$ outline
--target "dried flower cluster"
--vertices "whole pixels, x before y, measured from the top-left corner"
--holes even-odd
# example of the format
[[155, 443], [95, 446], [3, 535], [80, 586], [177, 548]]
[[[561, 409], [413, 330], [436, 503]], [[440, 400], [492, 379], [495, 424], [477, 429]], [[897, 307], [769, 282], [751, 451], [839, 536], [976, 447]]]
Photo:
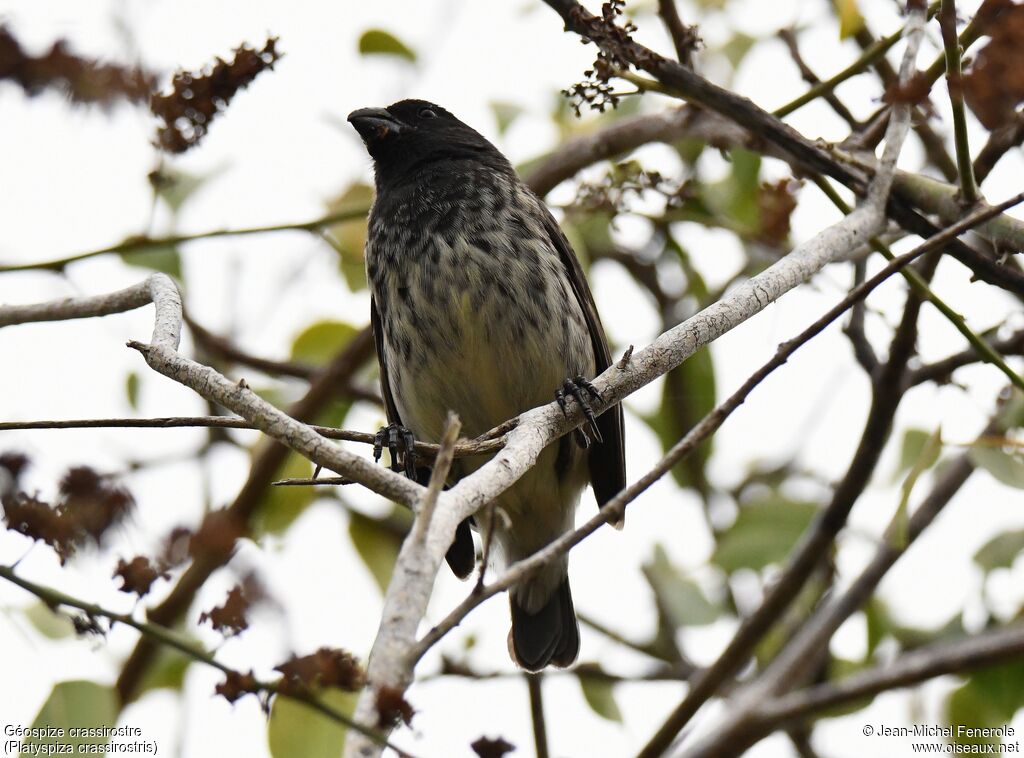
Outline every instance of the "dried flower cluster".
[[81, 104], [95, 104], [107, 107], [122, 99], [135, 103], [146, 103], [155, 85], [155, 75], [138, 68], [100, 62], [71, 53], [65, 40], [57, 40], [46, 53], [37, 57], [27, 54], [7, 26], [0, 26], [0, 80], [7, 79], [17, 84], [31, 97], [47, 89], [52, 89], [62, 92], [73, 102]]
[[287, 694], [298, 694], [307, 693], [323, 687], [334, 686], [347, 691], [356, 691], [365, 683], [365, 675], [358, 661], [348, 652], [338, 649], [323, 647], [312, 654], [299, 657], [293, 656], [287, 661], [274, 668], [283, 675], [278, 687], [278, 691]]
[[989, 23], [986, 28], [992, 38], [978, 53], [971, 68], [963, 77], [965, 101], [984, 126], [990, 129], [995, 129], [1014, 120], [1018, 105], [1024, 101], [1024, 5], [1010, 5], [998, 13], [998, 23]]
[[[617, 71], [628, 70], [629, 64], [625, 61], [603, 47], [598, 53], [593, 66], [584, 72], [585, 79], [562, 91], [562, 95], [568, 99], [576, 115], [580, 116], [583, 105], [602, 113], [609, 107], [616, 108], [621, 96], [615, 92], [610, 82]], [[625, 4], [623, 0], [610, 0], [603, 4], [600, 22], [605, 29], [601, 37], [610, 35], [623, 42], [638, 28], [633, 22], [627, 21], [621, 26], [616, 25], [617, 19], [623, 12]]]
[[58, 502], [53, 505], [20, 490], [17, 480], [29, 461], [24, 456], [7, 454], [0, 464], [10, 481], [0, 498], [7, 528], [47, 544], [53, 548], [63, 563], [87, 542], [98, 546], [109, 529], [121, 520], [134, 505], [134, 500], [129, 492], [89, 467], [82, 466], [70, 468], [60, 481]]
[[235, 95], [253, 81], [260, 72], [271, 68], [281, 56], [276, 48], [277, 38], [272, 36], [261, 49], [257, 50], [247, 45], [237, 48], [231, 61], [218, 58], [213, 66], [202, 72], [178, 72], [172, 79], [172, 92], [153, 96], [150, 103], [151, 111], [163, 122], [158, 130], [157, 141], [161, 149], [174, 153], [182, 153], [198, 143], [206, 134], [213, 119], [224, 110]]

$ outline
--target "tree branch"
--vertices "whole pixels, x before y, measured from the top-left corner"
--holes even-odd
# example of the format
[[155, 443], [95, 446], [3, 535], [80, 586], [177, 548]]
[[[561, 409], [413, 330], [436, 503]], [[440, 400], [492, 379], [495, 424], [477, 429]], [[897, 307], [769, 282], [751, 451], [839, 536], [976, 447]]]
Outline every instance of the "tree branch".
[[[121, 418], [57, 420], [38, 420], [22, 422], [0, 422], [0, 431], [62, 429], [107, 428], [222, 428], [256, 430], [256, 426], [243, 418], [226, 416], [201, 416], [197, 417]], [[464, 440], [453, 446], [454, 457], [464, 457], [494, 452], [503, 446], [504, 441], [502, 437], [488, 439]], [[309, 428], [328, 439], [361, 443], [371, 445], [375, 443], [375, 434], [309, 424]], [[417, 441], [414, 446], [417, 453], [432, 458], [437, 455], [440, 445]]]
[[[762, 674], [739, 693], [731, 703], [726, 719], [706, 738], [687, 751], [688, 758], [707, 758], [751, 744], [766, 735], [758, 715], [764, 703], [778, 696], [788, 688], [805, 681], [835, 632], [844, 621], [868, 600], [882, 578], [960, 489], [975, 470], [969, 455], [965, 453], [949, 464], [938, 477], [931, 491], [915, 511], [908, 525], [905, 541], [888, 532], [869, 564], [846, 591], [820, 607], [800, 628]], [[981, 434], [980, 439], [992, 434], [1000, 428], [998, 421], [992, 421]]]
[[[756, 644], [771, 627], [798, 593], [843, 524], [852, 505], [864, 487], [877, 461], [892, 421], [892, 413], [899, 399], [895, 393], [880, 393], [876, 382], [872, 405], [861, 441], [844, 478], [836, 488], [830, 505], [814, 522], [791, 553], [786, 568], [775, 583], [768, 589], [757, 612], [743, 621], [732, 639], [715, 663], [695, 676], [687, 695], [639, 753], [637, 758], [653, 758], [665, 752], [680, 731], [706, 700], [714, 694], [720, 684], [744, 664]], [[888, 128], [883, 161], [867, 194], [870, 205], [883, 204], [895, 170], [895, 162], [909, 127], [910, 105], [903, 103], [894, 105]], [[911, 16], [906, 27], [908, 42], [901, 71], [901, 82], [908, 81], [913, 71], [924, 23], [922, 9], [918, 8]], [[889, 355], [888, 371], [903, 371], [897, 362], [910, 357]]]
[[945, 54], [946, 76], [954, 126], [954, 141], [962, 203], [969, 206], [978, 200], [978, 192], [972, 165], [967, 130], [962, 81], [960, 44], [956, 32], [956, 7], [955, 0], [942, 0], [939, 19]]
[[804, 720], [815, 713], [894, 689], [911, 686], [942, 675], [964, 672], [1014, 659], [1024, 654], [1024, 624], [1017, 623], [1000, 629], [986, 631], [964, 640], [922, 648], [905, 654], [894, 662], [854, 674], [838, 682], [810, 687], [768, 702], [757, 713], [760, 728], [764, 731]]
[[542, 693], [543, 674], [532, 674], [528, 673], [524, 675], [527, 682], [536, 758], [548, 758], [549, 752]]
[[282, 693], [277, 682], [265, 682], [254, 678], [251, 673], [244, 674], [216, 660], [214, 655], [199, 647], [173, 630], [150, 621], [141, 621], [128, 614], [111, 611], [97, 604], [81, 600], [53, 588], [35, 583], [16, 574], [13, 567], [0, 565], [0, 577], [20, 587], [43, 601], [54, 614], [60, 606], [82, 610], [90, 619], [102, 618], [134, 628], [146, 638], [158, 644], [173, 648], [194, 660], [220, 670], [230, 679], [249, 680], [248, 691], [254, 694], [262, 693], [267, 696], [274, 694], [292, 699], [311, 707], [337, 723], [361, 733], [366, 737], [394, 750], [400, 755], [409, 756], [404, 751], [391, 744], [385, 735], [357, 723], [349, 716], [320, 701], [314, 694], [299, 691]]
[[668, 31], [673, 43], [679, 63], [685, 66], [692, 67], [693, 63], [692, 56], [700, 41], [700, 39], [696, 32], [696, 27], [684, 24], [679, 15], [675, 0], [658, 0], [658, 14]]
[[232, 229], [220, 229], [192, 234], [151, 237], [144, 235], [133, 236], [109, 246], [42, 262], [0, 265], [0, 273], [4, 273], [35, 270], [63, 271], [68, 265], [79, 261], [112, 253], [147, 252], [198, 240], [234, 236], [242, 236], [282, 231], [311, 231], [340, 222], [365, 218], [369, 208], [359, 207], [343, 209], [308, 221]]

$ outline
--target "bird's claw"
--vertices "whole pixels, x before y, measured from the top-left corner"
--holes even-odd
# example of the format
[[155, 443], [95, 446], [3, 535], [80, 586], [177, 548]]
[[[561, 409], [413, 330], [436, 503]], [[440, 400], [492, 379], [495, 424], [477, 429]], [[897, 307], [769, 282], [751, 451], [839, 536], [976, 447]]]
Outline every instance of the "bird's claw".
[[[596, 422], [596, 416], [590, 404], [588, 397], [602, 402], [603, 397], [590, 381], [581, 375], [574, 378], [567, 378], [555, 393], [555, 399], [564, 415], [568, 415], [567, 397], [571, 396], [581, 408], [588, 422], [591, 434], [597, 442], [604, 442]], [[586, 446], [589, 445], [589, 439]]]
[[404, 472], [408, 479], [416, 480], [416, 464], [417, 454], [415, 448], [415, 438], [412, 432], [404, 426], [393, 423], [379, 429], [374, 437], [373, 454], [375, 463], [379, 461], [386, 446], [390, 455], [391, 464], [390, 469], [400, 473], [403, 469], [399, 462], [400, 458], [399, 452], [404, 463]]

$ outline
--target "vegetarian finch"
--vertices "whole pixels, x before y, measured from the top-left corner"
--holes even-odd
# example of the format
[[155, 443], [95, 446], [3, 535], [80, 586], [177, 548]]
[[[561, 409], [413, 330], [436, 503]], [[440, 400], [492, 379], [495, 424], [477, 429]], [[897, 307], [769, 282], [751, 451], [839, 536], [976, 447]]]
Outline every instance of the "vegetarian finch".
[[[589, 424], [545, 448], [532, 469], [474, 518], [482, 534], [493, 534], [492, 558], [504, 565], [526, 558], [572, 528], [576, 506], [589, 480], [601, 505], [625, 486], [622, 410], [619, 405], [595, 418], [589, 402], [599, 396], [587, 379], [610, 366], [609, 348], [586, 279], [570, 245], [546, 206], [519, 178], [508, 160], [482, 135], [439, 106], [420, 100], [405, 100], [384, 108], [363, 108], [348, 115], [373, 160], [376, 188], [366, 243], [366, 267], [371, 295], [371, 316], [389, 427], [383, 431], [396, 466], [398, 447], [404, 447], [407, 473], [418, 477], [410, 440], [440, 441], [449, 409], [460, 415], [464, 435], [474, 437], [555, 396], [565, 411], [570, 396], [585, 410]], [[510, 651], [518, 664], [528, 670], [570, 665], [578, 656], [579, 632], [568, 581], [568, 558], [563, 556], [511, 588]], [[462, 524], [447, 557], [456, 574], [467, 576], [473, 568], [475, 554], [469, 525]], [[451, 473], [453, 482], [485, 464], [487, 456], [457, 458]]]

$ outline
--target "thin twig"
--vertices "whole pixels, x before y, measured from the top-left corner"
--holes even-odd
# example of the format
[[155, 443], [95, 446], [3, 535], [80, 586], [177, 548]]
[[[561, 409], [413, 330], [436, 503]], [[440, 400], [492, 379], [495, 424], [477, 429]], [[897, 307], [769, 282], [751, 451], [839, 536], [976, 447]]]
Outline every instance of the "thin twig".
[[963, 203], [969, 207], [978, 200], [978, 191], [974, 175], [970, 152], [963, 93], [960, 44], [956, 32], [956, 0], [942, 0], [939, 20], [944, 47], [946, 68], [946, 77], [953, 118], [954, 132], [954, 143]]
[[[56, 614], [59, 605], [80, 610], [91, 618], [105, 618], [110, 621], [134, 628], [147, 638], [178, 651], [192, 659], [217, 669], [231, 677], [243, 678], [241, 673], [217, 660], [212, 654], [200, 648], [174, 630], [149, 621], [140, 621], [130, 614], [114, 612], [99, 605], [79, 599], [53, 588], [38, 584], [18, 575], [12, 566], [0, 565], [0, 577], [20, 587], [40, 599]], [[407, 753], [389, 742], [386, 735], [363, 726], [346, 714], [322, 702], [310, 693], [293, 692], [281, 693], [277, 683], [252, 679], [252, 693], [274, 694], [296, 700], [314, 708], [341, 725], [359, 732], [378, 743], [389, 747], [404, 757]]]
[[449, 411], [438, 452], [436, 456], [427, 487], [419, 503], [413, 534], [416, 539], [424, 539], [430, 523], [439, 494], [445, 485], [454, 459], [454, 452], [461, 428], [461, 422], [456, 414]]
[[192, 334], [195, 343], [204, 349], [228, 361], [254, 368], [271, 376], [287, 376], [310, 380], [322, 370], [317, 366], [291, 361], [275, 361], [251, 354], [240, 349], [229, 340], [208, 330], [199, 324], [186, 313], [184, 319]]
[[[0, 422], [0, 431], [25, 430], [114, 428], [153, 428], [157, 429], [198, 427], [203, 428], [222, 428], [256, 430], [254, 425], [242, 418], [227, 416], [199, 416], [195, 417], [117, 418], [18, 421]], [[453, 453], [456, 458], [494, 452], [504, 445], [503, 436], [493, 439], [465, 440], [455, 445]], [[374, 445], [375, 434], [315, 425], [308, 427], [329, 439]], [[440, 445], [418, 441], [414, 444], [416, 453], [433, 458], [437, 453]]]
[[[820, 87], [818, 94], [823, 97], [835, 113], [846, 122], [854, 130], [860, 129], [860, 123], [834, 93], [834, 88], [839, 82], [830, 86], [826, 86], [805, 61], [800, 52], [796, 33], [790, 28], [779, 30], [778, 35], [786, 46], [804, 81], [813, 87], [805, 95], [809, 95], [815, 88]], [[796, 109], [792, 108], [783, 113], [781, 108], [775, 111], [774, 115], [781, 118]], [[880, 54], [885, 54], [883, 49]]]
[[[952, 374], [956, 369], [979, 362], [980, 358], [976, 350], [973, 347], [929, 364], [919, 366], [908, 371], [904, 381], [904, 390], [928, 381], [933, 381], [941, 384], [950, 380]], [[1015, 333], [1004, 339], [994, 340], [989, 343], [994, 350], [1002, 355], [1024, 355], [1024, 330]]]
[[35, 270], [63, 271], [68, 265], [79, 261], [112, 253], [143, 252], [150, 252], [184, 243], [206, 239], [234, 236], [240, 236], [283, 231], [312, 231], [324, 226], [347, 221], [365, 218], [368, 211], [367, 207], [358, 207], [339, 210], [308, 221], [231, 229], [212, 230], [193, 234], [173, 235], [161, 237], [150, 237], [145, 235], [133, 236], [109, 246], [50, 260], [32, 263], [0, 265], [0, 273]]
[[765, 703], [756, 715], [763, 730], [800, 721], [815, 713], [891, 690], [916, 684], [946, 674], [964, 672], [1014, 659], [1024, 654], [1024, 624], [1017, 623], [1003, 628], [986, 631], [960, 641], [929, 646], [906, 653], [895, 661], [856, 673], [838, 682], [813, 686]]
[[[759, 678], [742, 690], [730, 705], [725, 722], [718, 725], [712, 734], [687, 751], [688, 758], [709, 758], [721, 754], [727, 744], [731, 748], [764, 735], [763, 730], [750, 726], [759, 724], [757, 714], [762, 704], [778, 696], [788, 688], [806, 681], [834, 633], [845, 620], [868, 600], [880, 581], [914, 541], [932, 522], [973, 473], [975, 467], [967, 454], [963, 454], [942, 471], [929, 494], [915, 511], [908, 526], [906, 540], [901, 544], [887, 539], [878, 548], [873, 559], [847, 590], [822, 605], [799, 629]], [[998, 422], [992, 422], [982, 435], [986, 435], [998, 428]]]
[[684, 24], [679, 15], [675, 0], [658, 0], [658, 13], [670, 35], [677, 55], [677, 60], [683, 65], [693, 67], [693, 54], [701, 40], [696, 32], [696, 27]]
[[999, 127], [992, 131], [986, 143], [979, 152], [973, 163], [973, 172], [978, 183], [982, 183], [1002, 157], [1015, 147], [1019, 147], [1024, 140], [1024, 112], [1018, 112], [1012, 122]]
[[[943, 300], [935, 294], [929, 285], [918, 273], [911, 269], [906, 269], [900, 272], [917, 294], [930, 302], [965, 338], [984, 362], [992, 364], [1004, 374], [1010, 382], [1020, 389], [1024, 390], [1024, 379], [1008, 365], [1001, 355], [981, 337], [968, 327], [964, 318]], [[845, 213], [849, 213], [853, 211], [824, 178], [818, 177], [816, 184], [837, 207]], [[875, 237], [872, 242], [875, 249], [889, 261], [894, 260], [895, 256], [888, 246]], [[1014, 206], [1018, 201], [1014, 197], [1010, 202]]]
[[[836, 488], [830, 505], [815, 521], [792, 552], [783, 573], [767, 591], [758, 610], [744, 620], [726, 648], [712, 665], [694, 677], [686, 697], [674, 710], [638, 754], [638, 758], [653, 758], [664, 753], [680, 731], [723, 682], [744, 664], [755, 646], [797, 595], [839, 529], [877, 460], [881, 445], [864, 444], [865, 439], [887, 436], [892, 415], [877, 409], [880, 394], [876, 391], [868, 425], [847, 474]], [[895, 170], [895, 163], [909, 126], [910, 108], [908, 104], [896, 104], [889, 123], [883, 161], [867, 193], [869, 206], [883, 205]], [[901, 82], [905, 83], [911, 77], [924, 26], [924, 14], [917, 8], [911, 15], [905, 28], [908, 39], [901, 70]], [[793, 341], [793, 350], [818, 332], [884, 279], [877, 275], [863, 285], [852, 290], [842, 303]], [[938, 248], [946, 234], [941, 232], [911, 253], [923, 254], [921, 247]], [[908, 356], [891, 357], [888, 366], [894, 372]], [[892, 274], [893, 260], [878, 274]], [[892, 397], [885, 397], [885, 403], [898, 402]], [[900, 269], [908, 265], [912, 259], [906, 259]]]
[[549, 752], [542, 693], [542, 683], [543, 675], [538, 673], [528, 673], [524, 675], [527, 681], [530, 707], [531, 719], [533, 730], [536, 758], [549, 758]]

